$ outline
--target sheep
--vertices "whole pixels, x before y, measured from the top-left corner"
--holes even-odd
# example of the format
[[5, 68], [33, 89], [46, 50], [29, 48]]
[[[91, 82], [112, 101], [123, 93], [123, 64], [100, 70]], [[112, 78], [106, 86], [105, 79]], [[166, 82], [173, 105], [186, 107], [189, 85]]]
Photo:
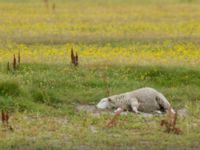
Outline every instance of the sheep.
[[174, 114], [176, 112], [172, 109], [170, 104], [163, 94], [152, 88], [148, 87], [144, 87], [133, 91], [121, 94], [108, 97], [101, 99], [99, 103], [95, 106], [99, 109], [109, 109], [113, 108], [118, 109], [115, 111], [122, 109], [123, 111], [128, 110], [132, 111], [136, 113], [144, 112], [145, 113], [151, 113], [155, 112], [160, 113], [164, 113], [171, 108], [171, 110]]

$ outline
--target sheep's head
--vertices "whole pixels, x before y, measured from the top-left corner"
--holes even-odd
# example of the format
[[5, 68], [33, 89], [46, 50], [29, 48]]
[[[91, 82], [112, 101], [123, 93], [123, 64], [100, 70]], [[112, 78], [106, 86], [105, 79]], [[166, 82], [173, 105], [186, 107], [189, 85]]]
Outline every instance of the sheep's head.
[[100, 101], [96, 106], [97, 108], [102, 109], [108, 109], [112, 107], [111, 99], [109, 98], [104, 98], [100, 100]]

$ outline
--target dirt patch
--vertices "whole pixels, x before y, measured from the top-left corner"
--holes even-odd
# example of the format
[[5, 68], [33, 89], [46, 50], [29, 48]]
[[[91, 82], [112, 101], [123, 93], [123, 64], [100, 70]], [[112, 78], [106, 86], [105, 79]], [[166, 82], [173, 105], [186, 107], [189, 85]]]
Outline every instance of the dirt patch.
[[83, 112], [91, 113], [92, 115], [97, 117], [101, 115], [99, 114], [114, 114], [114, 110], [107, 110], [109, 109], [103, 110], [97, 109], [95, 105], [78, 105], [77, 104], [76, 109], [78, 112], [84, 111]]
[[[79, 112], [83, 111], [84, 112], [90, 113], [94, 116], [99, 116], [101, 114], [109, 114], [113, 115], [114, 113], [114, 109], [107, 109], [103, 110], [97, 109], [95, 105], [78, 105], [77, 104], [76, 109]], [[158, 116], [163, 116], [163, 114], [155, 113], [140, 113], [140, 115], [142, 115], [144, 117], [151, 118], [149, 117]], [[178, 115], [181, 117], [186, 117], [188, 114], [187, 110], [184, 108], [177, 110]], [[122, 112], [121, 115], [129, 115], [127, 114], [132, 113], [134, 112], [129, 112], [125, 111], [127, 112]]]
[[[115, 109], [104, 109], [106, 110], [97, 109], [95, 105], [78, 105], [77, 104], [76, 109], [78, 112], [84, 111], [83, 112], [91, 113], [93, 116], [98, 117], [102, 114], [107, 114], [114, 115], [115, 113], [114, 114]], [[149, 117], [147, 118], [152, 117], [154, 116], [153, 114], [145, 113], [141, 113], [139, 114], [143, 116], [144, 117]], [[122, 115], [135, 114], [132, 112], [125, 111], [126, 112], [122, 112], [121, 115]]]

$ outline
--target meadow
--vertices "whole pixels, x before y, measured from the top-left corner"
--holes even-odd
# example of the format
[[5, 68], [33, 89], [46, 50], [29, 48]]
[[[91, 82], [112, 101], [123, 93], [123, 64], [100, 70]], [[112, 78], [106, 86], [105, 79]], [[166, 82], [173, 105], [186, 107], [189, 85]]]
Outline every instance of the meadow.
[[[79, 0], [75, 1], [69, 0], [48, 1], [32, 0], [0, 0], [0, 109], [9, 112], [10, 117], [9, 124], [13, 127], [13, 132], [1, 124], [0, 130], [0, 149], [8, 149], [12, 150], [21, 149], [37, 150], [42, 149], [126, 149], [132, 150], [139, 149], [200, 149], [200, 128], [200, 66], [200, 9], [198, 0], [171, 0], [167, 1], [157, 0], [107, 0]], [[184, 132], [180, 135], [170, 134], [165, 132], [160, 126], [160, 120], [164, 117], [160, 116], [145, 117], [131, 113], [121, 116], [116, 126], [112, 128], [105, 128], [106, 123], [113, 115], [105, 113], [99, 115], [75, 109], [79, 105], [95, 105], [100, 99], [104, 97], [129, 91], [146, 86], [156, 88], [164, 94], [176, 110], [184, 108], [189, 112], [186, 117], [178, 118], [177, 126]], [[79, 54], [79, 66], [71, 65], [70, 53], [72, 48]], [[20, 64], [13, 70], [13, 55], [17, 58], [20, 53]]]

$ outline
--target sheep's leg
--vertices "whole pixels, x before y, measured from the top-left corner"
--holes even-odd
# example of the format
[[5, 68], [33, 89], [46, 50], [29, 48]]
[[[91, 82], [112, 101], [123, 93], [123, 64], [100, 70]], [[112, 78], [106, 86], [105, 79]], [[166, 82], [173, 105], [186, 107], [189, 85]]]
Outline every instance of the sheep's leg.
[[159, 110], [155, 110], [154, 113], [157, 114], [162, 114], [163, 112]]
[[122, 112], [124, 110], [120, 107], [118, 108], [114, 111], [115, 113]]
[[132, 98], [131, 101], [131, 105], [132, 111], [138, 114], [139, 113], [140, 113], [138, 110], [139, 104], [138, 100], [136, 98]]

